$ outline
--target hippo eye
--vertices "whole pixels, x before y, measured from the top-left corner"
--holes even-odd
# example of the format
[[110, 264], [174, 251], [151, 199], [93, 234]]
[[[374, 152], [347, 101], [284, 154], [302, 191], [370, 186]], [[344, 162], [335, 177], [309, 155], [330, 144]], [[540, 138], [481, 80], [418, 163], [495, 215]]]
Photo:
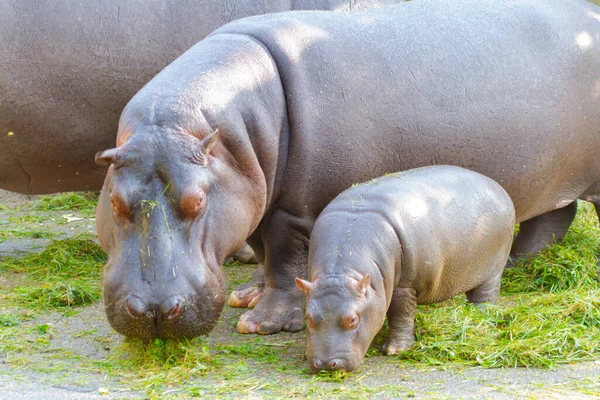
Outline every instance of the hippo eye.
[[358, 325], [360, 319], [358, 315], [357, 314], [353, 314], [351, 315], [343, 318], [342, 323], [343, 327], [347, 330], [351, 330], [355, 329]]
[[116, 217], [125, 218], [130, 218], [130, 210], [129, 206], [123, 197], [119, 194], [115, 192], [110, 192], [110, 200], [111, 206], [113, 213]]
[[192, 193], [186, 193], [182, 195], [180, 203], [180, 207], [181, 211], [185, 217], [190, 218], [194, 218], [201, 214], [204, 209], [206, 205], [206, 196], [205, 192], [201, 188], [197, 191]]

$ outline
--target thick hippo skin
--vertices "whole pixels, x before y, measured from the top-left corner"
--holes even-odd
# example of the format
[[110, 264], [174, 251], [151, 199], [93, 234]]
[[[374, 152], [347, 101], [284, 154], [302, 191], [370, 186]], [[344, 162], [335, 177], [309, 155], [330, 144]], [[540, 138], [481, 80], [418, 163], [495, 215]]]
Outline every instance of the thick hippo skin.
[[149, 0], [88, 0], [84, 1], [54, 0], [40, 2], [36, 0], [0, 0], [0, 189], [33, 194], [80, 190], [100, 190], [106, 171], [94, 165], [94, 155], [97, 151], [114, 146], [119, 116], [126, 103], [146, 82], [183, 52], [217, 28], [232, 20], [253, 15], [299, 9], [349, 10], [396, 3], [402, 0]]
[[480, 174], [455, 166], [430, 166], [381, 177], [353, 187], [341, 193], [319, 215], [311, 235], [309, 250], [309, 281], [296, 279], [298, 286], [306, 293], [307, 351], [309, 366], [312, 370], [355, 370], [387, 316], [390, 335], [384, 347], [386, 354], [393, 355], [412, 346], [415, 342], [414, 319], [417, 304], [429, 304], [446, 300], [465, 292], [470, 303], [496, 302], [500, 288], [500, 279], [511, 248], [515, 219], [513, 203], [508, 195], [498, 183]]
[[[99, 164], [111, 165], [97, 211], [100, 241], [109, 254], [104, 289], [108, 317], [117, 331], [144, 336], [160, 335], [160, 321], [135, 318], [127, 314], [132, 303], [147, 319], [157, 315], [157, 305], [179, 295], [178, 311], [191, 302], [208, 314], [218, 312], [225, 301], [220, 262], [246, 239], [264, 264], [265, 288], [261, 301], [238, 321], [239, 332], [275, 333], [281, 330], [296, 331], [304, 328], [303, 297], [296, 287], [294, 278], [306, 276], [309, 238], [316, 217], [334, 197], [352, 185], [386, 173], [435, 164], [460, 165], [496, 180], [513, 199], [517, 223], [570, 206], [577, 198], [600, 202], [600, 69], [600, 8], [582, 1], [564, 0], [506, 2], [465, 0], [445, 2], [422, 0], [374, 10], [354, 13], [302, 12], [253, 17], [228, 24], [207, 37], [163, 70], [128, 103], [121, 117], [116, 147], [98, 155]], [[149, 241], [152, 248], [172, 250], [153, 252], [148, 260], [142, 253]], [[144, 213], [140, 204], [151, 200], [155, 214]], [[169, 279], [173, 265], [185, 272]]]

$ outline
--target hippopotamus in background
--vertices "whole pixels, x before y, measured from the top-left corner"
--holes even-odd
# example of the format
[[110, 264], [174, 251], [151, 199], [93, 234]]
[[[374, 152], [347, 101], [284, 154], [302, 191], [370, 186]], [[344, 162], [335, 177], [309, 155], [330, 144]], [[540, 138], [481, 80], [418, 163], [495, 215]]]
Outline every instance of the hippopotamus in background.
[[477, 173], [453, 166], [434, 166], [416, 169], [375, 179], [348, 189], [335, 198], [320, 214], [313, 229], [309, 249], [309, 281], [296, 278], [297, 285], [306, 294], [307, 352], [309, 365], [312, 370], [355, 370], [387, 317], [389, 326], [389, 338], [384, 346], [385, 354], [392, 355], [411, 347], [415, 343], [414, 320], [417, 304], [430, 304], [446, 300], [465, 292], [470, 303], [496, 302], [500, 288], [500, 279], [510, 252], [515, 222], [514, 206], [508, 194], [493, 180]]
[[334, 197], [353, 184], [387, 173], [435, 164], [452, 164], [472, 169], [497, 181], [513, 199], [517, 224], [548, 212], [551, 227], [556, 216], [570, 215], [577, 198], [600, 203], [600, 69], [600, 9], [584, 1], [534, 0], [506, 3], [489, 0], [462, 0], [447, 2], [421, 0], [369, 11], [349, 13], [298, 12], [248, 18], [225, 25], [185, 53], [155, 77], [128, 103], [121, 116], [116, 147], [98, 155], [98, 163], [110, 166], [99, 202], [97, 223], [100, 242], [109, 254], [104, 280], [105, 309], [112, 326], [122, 334], [140, 336], [192, 336], [212, 329], [226, 298], [220, 262], [247, 238], [265, 269], [265, 290], [261, 301], [238, 321], [239, 332], [275, 333], [281, 330], [298, 331], [304, 327], [303, 297], [294, 280], [307, 274], [309, 234], [319, 213]]
[[187, 49], [217, 28], [233, 20], [253, 15], [301, 9], [346, 10], [393, 4], [403, 0], [165, 0], [92, 0], [82, 1], [54, 0], [41, 2], [34, 0], [0, 0], [0, 189], [32, 194], [101, 189], [106, 172], [94, 165], [94, 153], [114, 145], [119, 116], [126, 103], [146, 82]]

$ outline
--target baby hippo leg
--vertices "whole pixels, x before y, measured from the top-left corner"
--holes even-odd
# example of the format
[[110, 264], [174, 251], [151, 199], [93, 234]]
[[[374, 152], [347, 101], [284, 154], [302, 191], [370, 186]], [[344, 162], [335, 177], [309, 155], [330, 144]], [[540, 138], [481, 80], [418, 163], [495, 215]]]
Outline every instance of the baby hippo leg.
[[396, 288], [393, 294], [390, 306], [387, 313], [389, 329], [389, 337], [382, 350], [387, 355], [394, 355], [411, 347], [416, 341], [416, 337], [414, 331], [414, 321], [417, 304], [416, 290], [408, 288]]
[[493, 278], [483, 283], [477, 287], [465, 293], [469, 302], [477, 306], [483, 303], [495, 303], [497, 300], [499, 295], [502, 271]]

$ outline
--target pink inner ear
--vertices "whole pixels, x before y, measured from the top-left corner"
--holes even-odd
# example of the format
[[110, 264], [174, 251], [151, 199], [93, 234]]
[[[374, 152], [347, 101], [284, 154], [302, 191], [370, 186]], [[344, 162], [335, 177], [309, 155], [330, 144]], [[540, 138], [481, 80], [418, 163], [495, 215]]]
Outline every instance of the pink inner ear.
[[114, 149], [110, 149], [100, 152], [96, 153], [95, 157], [95, 161], [97, 165], [106, 167], [110, 165], [117, 154], [119, 148], [112, 148]]
[[303, 291], [306, 295], [309, 292], [312, 286], [312, 283], [302, 279], [298, 278], [295, 279], [296, 283], [299, 289]]
[[371, 281], [370, 276], [367, 272], [359, 282], [357, 282], [357, 288], [359, 292], [363, 295], [365, 295], [366, 291], [369, 286]]

